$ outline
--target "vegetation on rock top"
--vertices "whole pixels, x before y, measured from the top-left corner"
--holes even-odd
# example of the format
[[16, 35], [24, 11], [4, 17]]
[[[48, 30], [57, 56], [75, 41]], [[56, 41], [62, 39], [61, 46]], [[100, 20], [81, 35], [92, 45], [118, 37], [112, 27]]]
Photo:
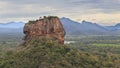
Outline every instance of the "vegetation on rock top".
[[36, 20], [32, 20], [27, 23], [29, 24], [33, 24], [39, 21], [41, 21], [45, 19], [51, 20], [49, 19], [54, 18], [59, 18], [56, 16], [42, 16], [44, 17], [40, 17], [40, 18]]

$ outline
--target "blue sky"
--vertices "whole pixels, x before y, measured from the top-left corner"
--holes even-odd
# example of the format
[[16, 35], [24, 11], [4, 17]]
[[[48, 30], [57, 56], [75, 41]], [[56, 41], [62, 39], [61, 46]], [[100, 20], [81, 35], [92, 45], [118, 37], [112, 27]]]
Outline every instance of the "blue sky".
[[111, 25], [120, 22], [120, 0], [0, 0], [0, 23], [12, 21], [22, 21], [27, 22], [29, 20], [35, 19], [41, 17], [39, 16], [50, 15], [56, 15], [60, 17], [67, 17], [77, 21], [80, 21], [85, 20], [98, 23], [104, 25]]

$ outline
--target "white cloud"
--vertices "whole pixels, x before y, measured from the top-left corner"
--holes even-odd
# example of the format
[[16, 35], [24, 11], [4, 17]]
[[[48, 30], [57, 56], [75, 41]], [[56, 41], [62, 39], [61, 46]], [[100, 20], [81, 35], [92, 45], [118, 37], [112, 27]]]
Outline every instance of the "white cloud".
[[0, 22], [3, 23], [1, 22], [16, 21], [27, 21], [31, 19], [39, 18], [40, 16], [49, 15], [56, 15], [60, 17], [67, 17], [71, 18], [75, 20], [79, 20], [77, 19], [84, 20], [82, 19], [86, 20], [96, 22], [103, 24], [113, 24], [117, 22], [120, 22], [120, 20], [118, 19], [120, 15], [120, 10], [119, 5], [120, 7], [120, 0], [49, 0], [51, 1], [45, 0], [0, 0], [0, 20], [1, 18]]
[[103, 13], [99, 13], [95, 14], [92, 14], [82, 15], [78, 18], [80, 19], [76, 19], [80, 21], [85, 20], [90, 21], [96, 23], [98, 23], [102, 25], [113, 25], [120, 22], [120, 18], [119, 20], [120, 16], [120, 13], [107, 14]]

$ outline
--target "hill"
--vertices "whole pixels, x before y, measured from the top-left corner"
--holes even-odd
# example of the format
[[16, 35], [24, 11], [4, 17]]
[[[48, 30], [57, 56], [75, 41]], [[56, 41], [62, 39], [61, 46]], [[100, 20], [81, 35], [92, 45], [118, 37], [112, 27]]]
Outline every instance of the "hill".
[[[103, 67], [108, 68], [112, 67], [113, 68], [117, 68], [119, 63], [120, 62], [116, 59], [118, 58], [114, 59], [116, 57], [114, 56], [102, 55], [104, 56], [97, 55], [81, 52], [75, 49], [70, 48], [65, 45], [61, 45], [56, 42], [54, 42], [54, 41], [43, 38], [42, 39], [38, 38], [40, 39], [33, 39], [29, 41], [28, 42], [17, 49], [17, 52], [15, 51], [4, 58], [2, 59], [0, 59], [0, 68], [105, 68]], [[109, 56], [109, 60], [108, 58]]]
[[119, 31], [120, 26], [117, 26], [118, 24], [114, 26], [102, 26], [98, 24], [86, 21], [82, 21], [81, 23], [73, 21], [71, 19], [63, 17], [62, 19], [61, 17], [61, 21], [66, 31], [67, 35], [119, 35], [120, 33], [120, 29]]
[[0, 23], [0, 28], [10, 28], [8, 29], [13, 28], [23, 28], [24, 24], [23, 22], [9, 22], [7, 23]]
[[6, 23], [0, 23], [0, 35], [7, 35], [5, 36], [12, 35], [23, 35], [23, 27], [25, 23], [21, 22], [10, 22]]
[[83, 23], [75, 22], [73, 21], [68, 18], [61, 18], [61, 21], [65, 29], [67, 34], [70, 35], [102, 35], [106, 33], [106, 32], [105, 28], [97, 24], [91, 22], [83, 21], [81, 22]]

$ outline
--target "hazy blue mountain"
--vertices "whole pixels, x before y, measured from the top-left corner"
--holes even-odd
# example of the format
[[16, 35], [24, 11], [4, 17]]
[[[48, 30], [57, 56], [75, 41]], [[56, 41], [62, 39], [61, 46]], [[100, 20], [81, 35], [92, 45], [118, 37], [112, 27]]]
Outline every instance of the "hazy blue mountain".
[[105, 26], [106, 29], [110, 30], [114, 30], [115, 31], [120, 30], [120, 23], [117, 24], [113, 26]]
[[[86, 21], [85, 20], [81, 22], [80, 23], [72, 20], [68, 18], [63, 17], [63, 18], [60, 19], [63, 25], [63, 26], [65, 29], [67, 35], [120, 35], [120, 23], [117, 24], [113, 26], [102, 26], [98, 24]], [[18, 33], [16, 34], [21, 33], [22, 35], [23, 31], [23, 28], [25, 24], [26, 23], [20, 22], [11, 22], [7, 23], [0, 23], [0, 34], [6, 34], [4, 33], [9, 34], [15, 34]]]
[[[64, 29], [65, 27], [66, 34], [74, 34], [72, 33], [80, 34], [80, 32], [79, 32], [81, 28], [80, 23], [73, 21], [68, 18], [63, 17], [62, 19], [61, 17], [61, 22], [62, 22]], [[82, 33], [82, 32], [81, 31], [81, 33]]]
[[103, 27], [95, 23], [88, 22], [86, 21], [82, 21], [81, 23], [73, 21], [68, 18], [61, 18], [61, 21], [65, 29], [67, 34], [74, 35], [87, 35], [92, 34], [90, 35], [94, 34], [98, 34], [96, 35], [101, 34], [105, 34], [106, 33], [106, 29]]
[[120, 24], [118, 24], [114, 26], [102, 26], [98, 24], [86, 21], [82, 21], [81, 23], [73, 21], [71, 19], [63, 17], [62, 19], [61, 17], [61, 21], [65, 29], [67, 34], [70, 35], [119, 35], [120, 33]]
[[13, 35], [18, 34], [16, 35], [20, 34], [23, 34], [23, 28], [25, 24], [26, 23], [20, 22], [10, 22], [6, 23], [0, 23], [0, 35]]
[[23, 22], [10, 22], [6, 23], [0, 23], [0, 28], [23, 28], [24, 24]]

